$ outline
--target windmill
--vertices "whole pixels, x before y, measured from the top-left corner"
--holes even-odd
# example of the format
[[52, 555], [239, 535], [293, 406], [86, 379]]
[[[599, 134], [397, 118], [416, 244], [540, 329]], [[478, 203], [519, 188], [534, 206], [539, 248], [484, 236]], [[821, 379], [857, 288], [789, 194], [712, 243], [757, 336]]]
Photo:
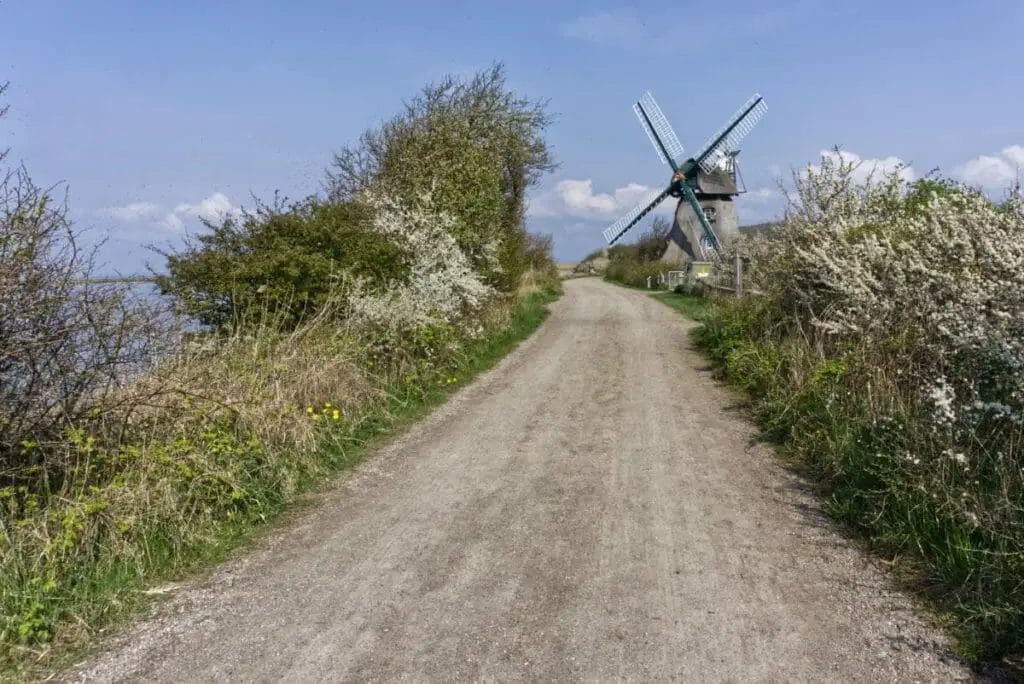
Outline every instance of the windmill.
[[697, 154], [687, 158], [682, 144], [652, 95], [648, 92], [634, 105], [633, 109], [662, 161], [672, 168], [672, 176], [667, 188], [653, 193], [602, 232], [609, 245], [613, 244], [669, 196], [679, 198], [675, 222], [669, 236], [669, 258], [685, 255], [694, 260], [707, 260], [720, 252], [722, 235], [739, 231], [732, 198], [739, 194], [736, 158], [740, 150], [739, 144], [765, 113], [767, 106], [762, 97], [756, 93], [739, 109], [722, 129], [709, 139]]

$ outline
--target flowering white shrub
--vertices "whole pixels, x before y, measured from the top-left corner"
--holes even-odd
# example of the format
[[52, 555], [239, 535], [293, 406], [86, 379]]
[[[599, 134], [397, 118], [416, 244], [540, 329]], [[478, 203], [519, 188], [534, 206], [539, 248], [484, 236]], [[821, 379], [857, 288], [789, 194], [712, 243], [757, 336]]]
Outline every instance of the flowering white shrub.
[[[391, 281], [383, 292], [371, 292], [362, 281], [354, 283], [349, 296], [351, 315], [356, 321], [365, 323], [391, 338], [441, 324], [453, 324], [465, 317], [478, 312], [495, 292], [473, 268], [470, 259], [459, 247], [451, 232], [456, 220], [448, 214], [435, 208], [430, 194], [422, 195], [414, 206], [405, 205], [387, 195], [369, 194], [365, 197], [374, 209], [373, 229], [389, 237], [404, 254], [409, 266], [407, 277]], [[495, 265], [497, 245], [492, 244], [486, 259]]]
[[909, 182], [898, 167], [876, 178], [859, 173], [854, 161], [836, 153], [796, 177], [791, 206], [781, 226], [735, 244], [751, 261], [745, 279], [764, 295], [714, 305], [697, 331], [698, 341], [730, 379], [752, 392], [755, 413], [771, 436], [781, 440], [790, 460], [819, 482], [833, 514], [895, 555], [914, 558], [909, 566], [952, 621], [961, 651], [974, 660], [1024, 653], [1024, 208], [1018, 191], [1000, 204], [961, 184], [930, 178]]
[[897, 169], [881, 177], [856, 181], [856, 166], [841, 158], [824, 156], [821, 165], [795, 177], [796, 191], [783, 228], [775, 235], [748, 245], [759, 268], [757, 286], [778, 298], [798, 320], [809, 324], [823, 344], [838, 344], [852, 340], [859, 344], [886, 345], [914, 356], [905, 360], [909, 381], [918, 383], [919, 396], [929, 399], [937, 425], [973, 430], [977, 421], [988, 417], [1024, 424], [1024, 207], [1017, 196], [997, 205], [977, 191], [945, 181], [924, 180], [908, 184]]

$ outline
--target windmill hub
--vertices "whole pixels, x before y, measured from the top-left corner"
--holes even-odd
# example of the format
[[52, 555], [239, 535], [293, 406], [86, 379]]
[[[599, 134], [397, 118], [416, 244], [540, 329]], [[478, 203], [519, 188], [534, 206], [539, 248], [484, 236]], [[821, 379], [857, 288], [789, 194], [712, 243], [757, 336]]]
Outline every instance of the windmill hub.
[[653, 193], [604, 231], [605, 240], [612, 245], [670, 195], [679, 199], [674, 226], [667, 237], [680, 248], [673, 253], [670, 243], [669, 255], [681, 253], [692, 260], [704, 260], [720, 255], [721, 239], [739, 231], [733, 198], [742, 192], [737, 163], [740, 143], [766, 111], [766, 105], [762, 97], [756, 94], [746, 102], [720, 131], [710, 138], [697, 154], [689, 158], [684, 155], [684, 148], [651, 93], [646, 93], [634, 106], [634, 111], [661, 160], [672, 168], [673, 172], [667, 188]]

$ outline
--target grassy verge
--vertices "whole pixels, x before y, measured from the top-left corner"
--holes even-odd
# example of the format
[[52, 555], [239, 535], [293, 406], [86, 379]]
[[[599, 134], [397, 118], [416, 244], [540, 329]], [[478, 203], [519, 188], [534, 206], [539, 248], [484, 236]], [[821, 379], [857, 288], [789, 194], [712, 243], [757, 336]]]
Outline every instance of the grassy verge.
[[710, 300], [702, 296], [694, 295], [679, 294], [672, 292], [664, 292], [653, 295], [653, 297], [687, 317], [699, 322], [703, 320], [710, 310], [713, 305]]
[[[1020, 656], [1024, 635], [1022, 576], [1024, 571], [1015, 538], [1023, 521], [1011, 519], [1013, 490], [993, 472], [978, 473], [968, 486], [954, 488], [934, 475], [921, 473], [922, 446], [932, 430], [915, 416], [880, 411], [857, 392], [854, 379], [866, 372], [853, 352], [841, 361], [825, 361], [812, 368], [803, 368], [808, 353], [795, 341], [771, 339], [763, 301], [716, 301], [665, 292], [654, 296], [684, 315], [704, 324], [693, 332], [698, 347], [711, 359], [724, 379], [749, 394], [751, 411], [766, 437], [776, 444], [780, 459], [815, 484], [829, 514], [852, 533], [867, 540], [874, 551], [889, 560], [896, 579], [908, 590], [925, 600], [952, 635], [958, 655], [982, 670], [1012, 677], [1022, 675]], [[980, 508], [1001, 506], [1010, 514], [997, 537], [985, 536], [974, 521], [957, 513], [965, 498]], [[892, 460], [886, 454], [905, 454]]]
[[[861, 358], [853, 348], [843, 358], [813, 362], [813, 355], [796, 339], [773, 336], [770, 305], [763, 301], [712, 301], [664, 293], [655, 297], [687, 316], [704, 323], [693, 332], [699, 348], [711, 359], [724, 379], [749, 394], [751, 411], [766, 437], [776, 444], [780, 459], [815, 484], [829, 514], [851, 532], [867, 540], [875, 552], [887, 558], [903, 586], [926, 601], [953, 636], [955, 648], [964, 659], [985, 671], [993, 667], [1019, 675], [1024, 634], [1024, 566], [1018, 550], [1022, 522], [1017, 515], [1014, 500], [1021, 490], [1009, 480], [1001, 457], [965, 477], [960, 469], [946, 466], [936, 471], [925, 468], [933, 428], [919, 416], [900, 411], [897, 401], [876, 405], [858, 383], [873, 368], [871, 358]], [[1003, 512], [995, 534], [988, 534], [972, 516], [962, 514], [966, 502], [975, 510]]]
[[[307, 449], [272, 448], [215, 418], [205, 422], [191, 442], [179, 437], [171, 443], [111, 453], [83, 446], [95, 461], [130, 458], [151, 460], [143, 467], [134, 462], [107, 484], [79, 492], [74, 501], [49, 505], [40, 511], [25, 510], [7, 538], [0, 561], [0, 596], [5, 638], [0, 644], [0, 679], [40, 677], [61, 668], [96, 643], [96, 636], [137, 614], [154, 599], [145, 588], [179, 579], [219, 561], [298, 502], [302, 495], [332, 474], [358, 463], [376, 446], [420, 418], [474, 376], [494, 365], [542, 324], [559, 292], [549, 288], [522, 296], [498, 323], [437, 364], [421, 364], [410, 372], [383, 372], [383, 385], [339, 411], [330, 403], [297, 412], [292, 420], [312, 425], [312, 441]], [[357, 356], [361, 363], [373, 365], [373, 357]], [[145, 500], [145, 507], [125, 502]]]
[[700, 322], [710, 313], [714, 304], [712, 300], [703, 296], [662, 291], [653, 291], [643, 286], [636, 286], [624, 283], [613, 279], [605, 278], [605, 281], [627, 289], [638, 290], [647, 293], [653, 298], [663, 303], [687, 317]]
[[646, 284], [631, 284], [605, 275], [602, 279], [604, 281], [623, 288], [642, 291], [649, 293], [657, 292], [658, 291], [647, 287]]
[[489, 334], [468, 344], [453, 362], [419, 382], [392, 387], [384, 404], [371, 410], [361, 421], [343, 426], [331, 435], [332, 444], [327, 449], [342, 454], [343, 466], [349, 466], [361, 460], [368, 446], [376, 446], [382, 438], [393, 436], [441, 404], [458, 388], [495, 365], [538, 328], [549, 315], [548, 305], [557, 300], [561, 293], [560, 289], [545, 289], [522, 296], [515, 311], [506, 324]]

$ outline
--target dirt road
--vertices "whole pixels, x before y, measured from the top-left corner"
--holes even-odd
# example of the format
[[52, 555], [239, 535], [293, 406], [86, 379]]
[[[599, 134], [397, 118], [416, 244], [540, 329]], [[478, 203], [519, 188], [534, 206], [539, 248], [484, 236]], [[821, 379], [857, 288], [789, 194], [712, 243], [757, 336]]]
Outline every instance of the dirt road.
[[777, 466], [737, 407], [737, 398], [714, 382], [699, 355], [688, 347], [685, 319], [645, 295], [586, 278], [569, 282], [549, 321], [511, 356], [378, 456], [341, 480], [318, 505], [259, 546], [166, 602], [155, 617], [130, 630], [96, 661], [66, 676], [71, 679], [190, 681], [210, 680], [553, 679], [811, 680], [952, 679], [967, 674], [943, 655], [943, 640], [888, 583], [864, 555], [832, 530], [797, 480]]

